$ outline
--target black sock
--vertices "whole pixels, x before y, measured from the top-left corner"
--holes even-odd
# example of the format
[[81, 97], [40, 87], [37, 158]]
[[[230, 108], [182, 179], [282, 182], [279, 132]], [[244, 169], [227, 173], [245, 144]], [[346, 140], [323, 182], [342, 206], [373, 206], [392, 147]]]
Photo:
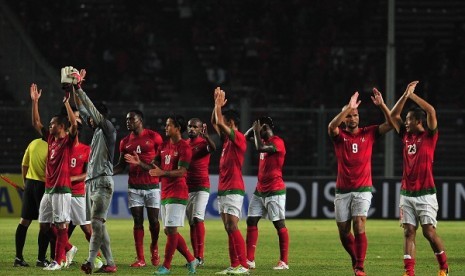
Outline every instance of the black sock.
[[72, 234], [74, 231], [76, 227], [77, 226], [72, 223], [72, 222], [69, 224], [68, 231], [68, 239], [71, 238]]
[[46, 254], [50, 240], [49, 236], [46, 234], [42, 233], [42, 231], [39, 231], [38, 240], [38, 260], [40, 261], [44, 261], [46, 258]]
[[25, 243], [28, 227], [25, 226], [21, 224], [18, 224], [18, 226], [16, 230], [15, 238], [16, 252], [16, 257], [20, 259], [23, 259], [23, 250]]

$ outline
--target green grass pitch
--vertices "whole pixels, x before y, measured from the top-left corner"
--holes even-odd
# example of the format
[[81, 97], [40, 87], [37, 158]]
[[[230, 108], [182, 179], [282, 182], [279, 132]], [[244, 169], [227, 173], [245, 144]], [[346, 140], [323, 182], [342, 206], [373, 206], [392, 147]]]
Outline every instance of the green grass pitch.
[[[279, 254], [276, 232], [270, 221], [262, 220], [259, 224], [259, 239], [256, 254], [257, 269], [251, 271], [251, 275], [353, 275], [349, 257], [342, 247], [338, 238], [336, 223], [332, 220], [287, 220], [290, 237], [289, 261], [290, 271], [273, 271], [272, 267], [278, 262]], [[37, 254], [37, 239], [38, 225], [37, 220], [30, 226], [24, 251], [25, 260], [33, 267], [25, 268], [12, 266], [15, 254], [14, 236], [19, 219], [9, 219], [1, 218], [0, 223], [0, 275], [84, 275], [78, 268], [87, 256], [88, 244], [81, 230], [76, 228], [71, 241], [79, 250], [75, 258], [76, 263], [69, 268], [61, 271], [46, 272], [34, 267]], [[365, 265], [365, 269], [368, 275], [403, 275], [403, 236], [397, 220], [369, 220], [367, 224], [368, 250]], [[129, 264], [134, 261], [135, 254], [131, 220], [110, 219], [107, 223], [112, 242], [112, 248], [119, 275], [150, 275], [156, 270], [152, 265], [142, 268], [130, 268]], [[205, 255], [205, 266], [198, 269], [197, 275], [212, 275], [216, 272], [225, 269], [229, 264], [227, 245], [227, 236], [220, 220], [207, 220], [206, 225], [207, 233]], [[450, 275], [465, 275], [465, 221], [439, 221], [438, 233], [444, 241], [451, 271]], [[420, 230], [417, 234], [417, 256], [416, 275], [437, 275], [438, 268], [436, 260], [429, 245], [422, 235]], [[186, 275], [185, 260], [177, 251], [174, 257], [171, 270], [173, 275]], [[145, 245], [146, 260], [149, 261], [149, 234], [146, 223]], [[179, 230], [190, 246], [188, 225]], [[159, 245], [162, 253], [166, 239], [162, 231], [160, 235]], [[240, 229], [245, 239], [246, 227], [243, 219], [240, 223]]]

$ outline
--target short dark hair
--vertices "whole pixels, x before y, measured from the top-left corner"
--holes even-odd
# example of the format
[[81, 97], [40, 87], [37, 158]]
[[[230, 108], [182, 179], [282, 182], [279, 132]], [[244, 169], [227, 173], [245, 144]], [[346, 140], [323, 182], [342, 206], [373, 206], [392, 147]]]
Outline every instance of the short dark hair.
[[138, 109], [132, 109], [131, 111], [130, 109], [128, 113], [135, 113], [143, 122], [144, 118], [144, 115], [142, 111]]
[[69, 121], [66, 115], [64, 115], [60, 113], [61, 114], [56, 114], [51, 118], [57, 118], [57, 123], [61, 125], [64, 125], [64, 128], [67, 129], [68, 129], [69, 125]]
[[194, 117], [190, 119], [187, 121], [192, 121], [196, 123], [199, 122], [201, 124], [203, 124], [202, 120], [196, 117]]
[[172, 119], [174, 123], [175, 127], [180, 128], [181, 133], [185, 132], [187, 129], [187, 123], [184, 117], [180, 115], [172, 114], [167, 117], [167, 119]]
[[419, 120], [419, 121], [424, 122], [426, 121], [426, 112], [422, 109], [420, 107], [414, 106], [408, 110], [408, 113], [411, 113], [414, 119]]
[[223, 117], [227, 120], [225, 121], [233, 120], [236, 126], [239, 126], [240, 122], [240, 118], [239, 114], [236, 110], [232, 109], [230, 109], [222, 112]]
[[268, 116], [263, 116], [258, 119], [260, 122], [260, 124], [267, 124], [272, 130], [274, 127], [274, 126], [272, 118]]

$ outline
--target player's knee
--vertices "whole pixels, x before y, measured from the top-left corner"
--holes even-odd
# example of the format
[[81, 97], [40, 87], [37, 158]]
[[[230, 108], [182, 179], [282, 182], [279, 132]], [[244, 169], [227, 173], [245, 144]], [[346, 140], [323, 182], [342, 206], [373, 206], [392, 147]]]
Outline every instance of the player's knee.
[[203, 222], [203, 220], [199, 218], [195, 217], [192, 219], [192, 224], [194, 225], [199, 223], [202, 222]]
[[404, 237], [408, 239], [413, 238], [414, 238], [416, 234], [416, 230], [413, 226], [409, 225], [404, 225]]
[[165, 234], [168, 235], [172, 235], [177, 233], [177, 227], [166, 227], [164, 230]]
[[226, 225], [225, 223], [225, 228], [228, 233], [231, 233], [237, 230], [238, 228], [236, 224], [232, 223], [227, 223]]
[[256, 217], [248, 217], [246, 221], [247, 226], [257, 226], [258, 224], [258, 222], [260, 218]]
[[279, 221], [274, 221], [273, 224], [275, 228], [275, 229], [279, 231], [279, 230], [284, 228], [286, 227], [285, 225], [285, 221], [283, 220], [277, 220]]
[[48, 234], [48, 233], [51, 229], [51, 227], [49, 223], [40, 223], [40, 225], [39, 230], [44, 234]]
[[432, 226], [430, 227], [423, 228], [423, 232], [422, 230], [423, 235], [427, 240], [432, 241], [435, 239], [436, 234], [435, 230]]
[[29, 227], [31, 223], [31, 220], [26, 219], [22, 218], [21, 218], [19, 223], [24, 226], [27, 227]]

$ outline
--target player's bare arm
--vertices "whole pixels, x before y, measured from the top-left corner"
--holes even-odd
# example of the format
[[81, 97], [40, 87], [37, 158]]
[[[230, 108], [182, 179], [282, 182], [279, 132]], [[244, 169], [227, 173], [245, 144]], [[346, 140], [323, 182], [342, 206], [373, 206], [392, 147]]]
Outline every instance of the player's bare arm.
[[72, 182], [76, 182], [76, 183], [84, 181], [86, 177], [87, 173], [86, 172], [82, 172], [84, 173], [78, 175], [72, 176], [70, 177], [70, 181]]
[[225, 124], [224, 119], [222, 112], [222, 107], [226, 104], [225, 93], [226, 92], [222, 91], [218, 86], [215, 90], [215, 97], [214, 95], [215, 100], [214, 117], [215, 125], [222, 139], [226, 136], [228, 136], [230, 132], [230, 128]]
[[69, 103], [69, 97], [65, 97], [64, 104], [66, 108], [68, 119], [70, 123], [69, 134], [74, 137], [77, 135], [77, 120], [71, 107]]
[[[133, 154], [126, 153], [124, 156], [125, 163], [139, 166], [145, 170], [149, 171], [150, 170], [154, 168], [154, 160], [152, 163], [148, 164], [139, 159], [139, 155], [135, 152], [133, 152]], [[121, 159], [121, 156], [120, 157]]]
[[415, 88], [418, 83], [418, 81], [411, 81], [413, 82], [409, 83], [406, 89], [403, 94], [399, 99], [391, 110], [390, 114], [391, 120], [391, 122], [397, 133], [398, 132], [399, 133], [401, 125], [403, 124], [403, 121], [401, 117], [401, 113], [404, 106], [409, 97], [414, 93]]
[[357, 90], [351, 97], [349, 103], [343, 107], [340, 113], [333, 118], [333, 120], [329, 123], [328, 128], [328, 134], [332, 137], [336, 137], [339, 133], [339, 128], [338, 130], [339, 125], [343, 122], [346, 117], [352, 110], [357, 109], [361, 102], [362, 101], [358, 100], [359, 93]]
[[207, 125], [204, 123], [203, 122], [202, 129], [200, 132], [201, 137], [202, 137], [207, 141], [208, 145], [208, 152], [212, 152], [216, 150], [216, 145], [212, 139], [210, 137], [208, 133]]
[[373, 96], [371, 96], [371, 98], [374, 104], [380, 108], [385, 118], [385, 122], [379, 126], [378, 130], [379, 134], [383, 135], [389, 131], [393, 128], [390, 115], [390, 111], [386, 105], [384, 101], [381, 93], [377, 88], [373, 88]]
[[185, 176], [187, 174], [187, 170], [185, 167], [179, 166], [178, 167], [176, 170], [162, 170], [160, 167], [156, 166], [148, 172], [151, 176], [166, 177], [170, 177], [174, 178], [181, 177]]
[[40, 118], [38, 105], [40, 97], [41, 97], [42, 89], [39, 90], [36, 84], [32, 82], [30, 89], [30, 94], [32, 102], [32, 125], [40, 135], [43, 135], [42, 132], [43, 125]]
[[214, 105], [215, 103], [212, 113], [211, 118], [211, 122], [214, 128], [218, 135], [221, 135], [219, 128], [217, 125], [216, 112], [216, 101], [218, 94], [219, 89], [217, 87], [214, 91]]
[[244, 134], [245, 138], [250, 141], [253, 142], [254, 142], [254, 132], [253, 127], [250, 127]]
[[268, 145], [264, 144], [261, 136], [260, 132], [264, 125], [261, 125], [259, 120], [258, 120], [253, 123], [252, 128], [253, 129], [255, 148], [256, 146], [257, 151], [262, 152], [275, 152], [275, 147], [272, 145]]
[[430, 104], [422, 98], [416, 94], [412, 93], [410, 96], [410, 99], [415, 102], [418, 106], [426, 112], [427, 118], [426, 118], [428, 129], [433, 130], [437, 129], [437, 120], [435, 108]]

